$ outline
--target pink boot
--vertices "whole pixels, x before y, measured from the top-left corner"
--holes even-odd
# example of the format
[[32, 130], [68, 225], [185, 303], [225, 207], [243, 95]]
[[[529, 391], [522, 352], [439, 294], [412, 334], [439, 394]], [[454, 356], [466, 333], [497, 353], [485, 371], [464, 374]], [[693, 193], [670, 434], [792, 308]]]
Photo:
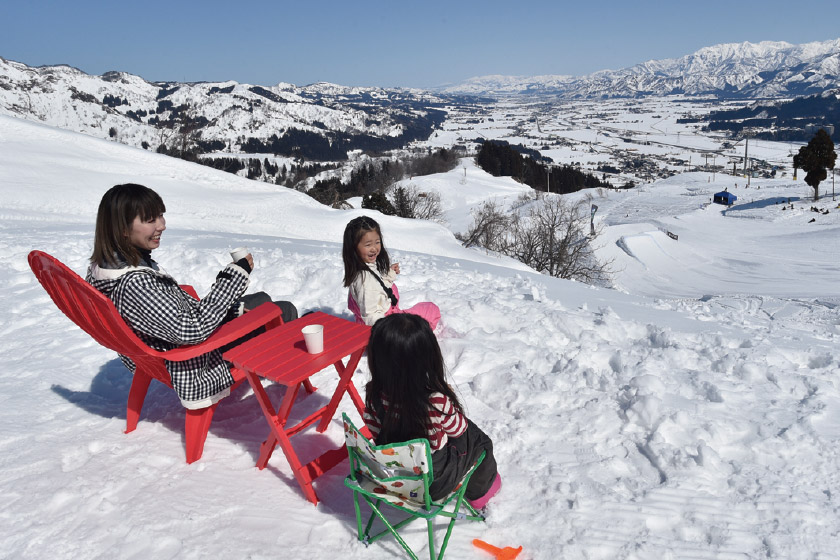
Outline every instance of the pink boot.
[[491, 486], [487, 492], [482, 496], [474, 500], [468, 500], [472, 507], [477, 510], [482, 509], [489, 501], [501, 488], [501, 476], [497, 473]]

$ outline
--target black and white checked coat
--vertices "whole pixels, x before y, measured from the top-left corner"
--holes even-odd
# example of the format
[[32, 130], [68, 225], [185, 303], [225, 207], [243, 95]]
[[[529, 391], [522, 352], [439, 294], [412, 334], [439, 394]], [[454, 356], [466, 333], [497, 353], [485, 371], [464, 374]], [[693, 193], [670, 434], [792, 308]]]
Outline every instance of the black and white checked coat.
[[[116, 269], [103, 268], [93, 263], [88, 270], [86, 280], [113, 301], [119, 313], [140, 339], [154, 349], [163, 351], [189, 344], [196, 344], [208, 338], [220, 324], [236, 315], [235, 302], [245, 291], [249, 282], [249, 274], [233, 262], [220, 271], [209, 293], [199, 301], [191, 297], [180, 288], [177, 282], [149, 258], [139, 267], [124, 266]], [[233, 379], [220, 351], [216, 350], [183, 362], [165, 362], [171, 377], [173, 387], [186, 408], [203, 408], [228, 395]], [[128, 358], [120, 355], [121, 360], [133, 374], [136, 365]]]

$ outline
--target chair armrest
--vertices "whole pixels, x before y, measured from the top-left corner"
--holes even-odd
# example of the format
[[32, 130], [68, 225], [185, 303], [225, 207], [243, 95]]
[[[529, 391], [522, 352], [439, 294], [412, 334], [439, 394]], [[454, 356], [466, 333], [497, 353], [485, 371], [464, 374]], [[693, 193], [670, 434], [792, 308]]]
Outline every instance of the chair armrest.
[[273, 327], [268, 323], [282, 324], [282, 313], [279, 307], [269, 302], [263, 304], [248, 312], [222, 325], [207, 339], [200, 344], [185, 346], [163, 352], [155, 352], [156, 356], [172, 361], [184, 361], [201, 355], [230, 343], [262, 326]]
[[189, 285], [180, 285], [180, 288], [194, 299], [198, 300], [200, 299], [196, 291], [193, 286]]

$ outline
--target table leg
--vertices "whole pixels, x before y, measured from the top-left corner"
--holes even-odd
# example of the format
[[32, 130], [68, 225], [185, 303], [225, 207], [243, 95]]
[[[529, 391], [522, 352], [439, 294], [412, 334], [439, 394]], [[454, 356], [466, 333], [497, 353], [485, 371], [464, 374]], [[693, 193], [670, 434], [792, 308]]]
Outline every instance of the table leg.
[[256, 467], [261, 470], [265, 468], [272, 455], [277, 444], [277, 440], [273, 428], [269, 433], [268, 438], [260, 445], [260, 455], [256, 463]]
[[298, 387], [288, 387], [279, 413], [275, 411], [265, 390], [256, 374], [248, 371], [246, 375], [251, 386], [271, 429], [267, 438], [261, 445], [260, 452], [256, 465], [260, 470], [265, 468], [278, 442], [278, 434], [282, 433], [285, 438], [285, 425], [297, 392]]
[[310, 380], [308, 379], [307, 379], [303, 381], [304, 386], [307, 392], [311, 394], [317, 390], [317, 388], [312, 385]]
[[366, 348], [362, 348], [350, 355], [347, 366], [345, 366], [340, 360], [334, 364], [339, 374], [339, 383], [329, 403], [324, 410], [321, 421], [317, 428], [318, 432], [323, 433], [337, 410], [338, 405], [345, 392], [349, 392], [354, 403], [360, 414], [364, 413], [364, 404], [358, 392], [352, 382], [352, 377], [363, 353]]
[[318, 504], [318, 499], [312, 486], [312, 467], [302, 464], [297, 455], [285, 430], [285, 425], [300, 384], [293, 387], [288, 387], [279, 414], [275, 412], [265, 391], [257, 376], [251, 372], [247, 372], [247, 376], [271, 429], [268, 437], [261, 446], [260, 455], [256, 465], [260, 470], [265, 468], [276, 446], [280, 446], [305, 497], [314, 504]]

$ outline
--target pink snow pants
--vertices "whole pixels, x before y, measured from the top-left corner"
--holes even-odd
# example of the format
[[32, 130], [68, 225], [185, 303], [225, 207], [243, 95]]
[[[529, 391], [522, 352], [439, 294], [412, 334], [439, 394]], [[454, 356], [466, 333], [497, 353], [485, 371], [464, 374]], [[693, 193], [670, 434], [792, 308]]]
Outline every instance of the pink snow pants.
[[[422, 302], [404, 310], [399, 308], [399, 305], [391, 307], [385, 314], [386, 316], [396, 313], [409, 313], [420, 316], [427, 320], [433, 331], [439, 323], [441, 316], [440, 310], [437, 305], [431, 302]], [[348, 292], [348, 307], [354, 314], [357, 323], [364, 324], [362, 317], [361, 311], [357, 303]], [[396, 284], [392, 284], [391, 288], [395, 296], [399, 299], [399, 293]]]

